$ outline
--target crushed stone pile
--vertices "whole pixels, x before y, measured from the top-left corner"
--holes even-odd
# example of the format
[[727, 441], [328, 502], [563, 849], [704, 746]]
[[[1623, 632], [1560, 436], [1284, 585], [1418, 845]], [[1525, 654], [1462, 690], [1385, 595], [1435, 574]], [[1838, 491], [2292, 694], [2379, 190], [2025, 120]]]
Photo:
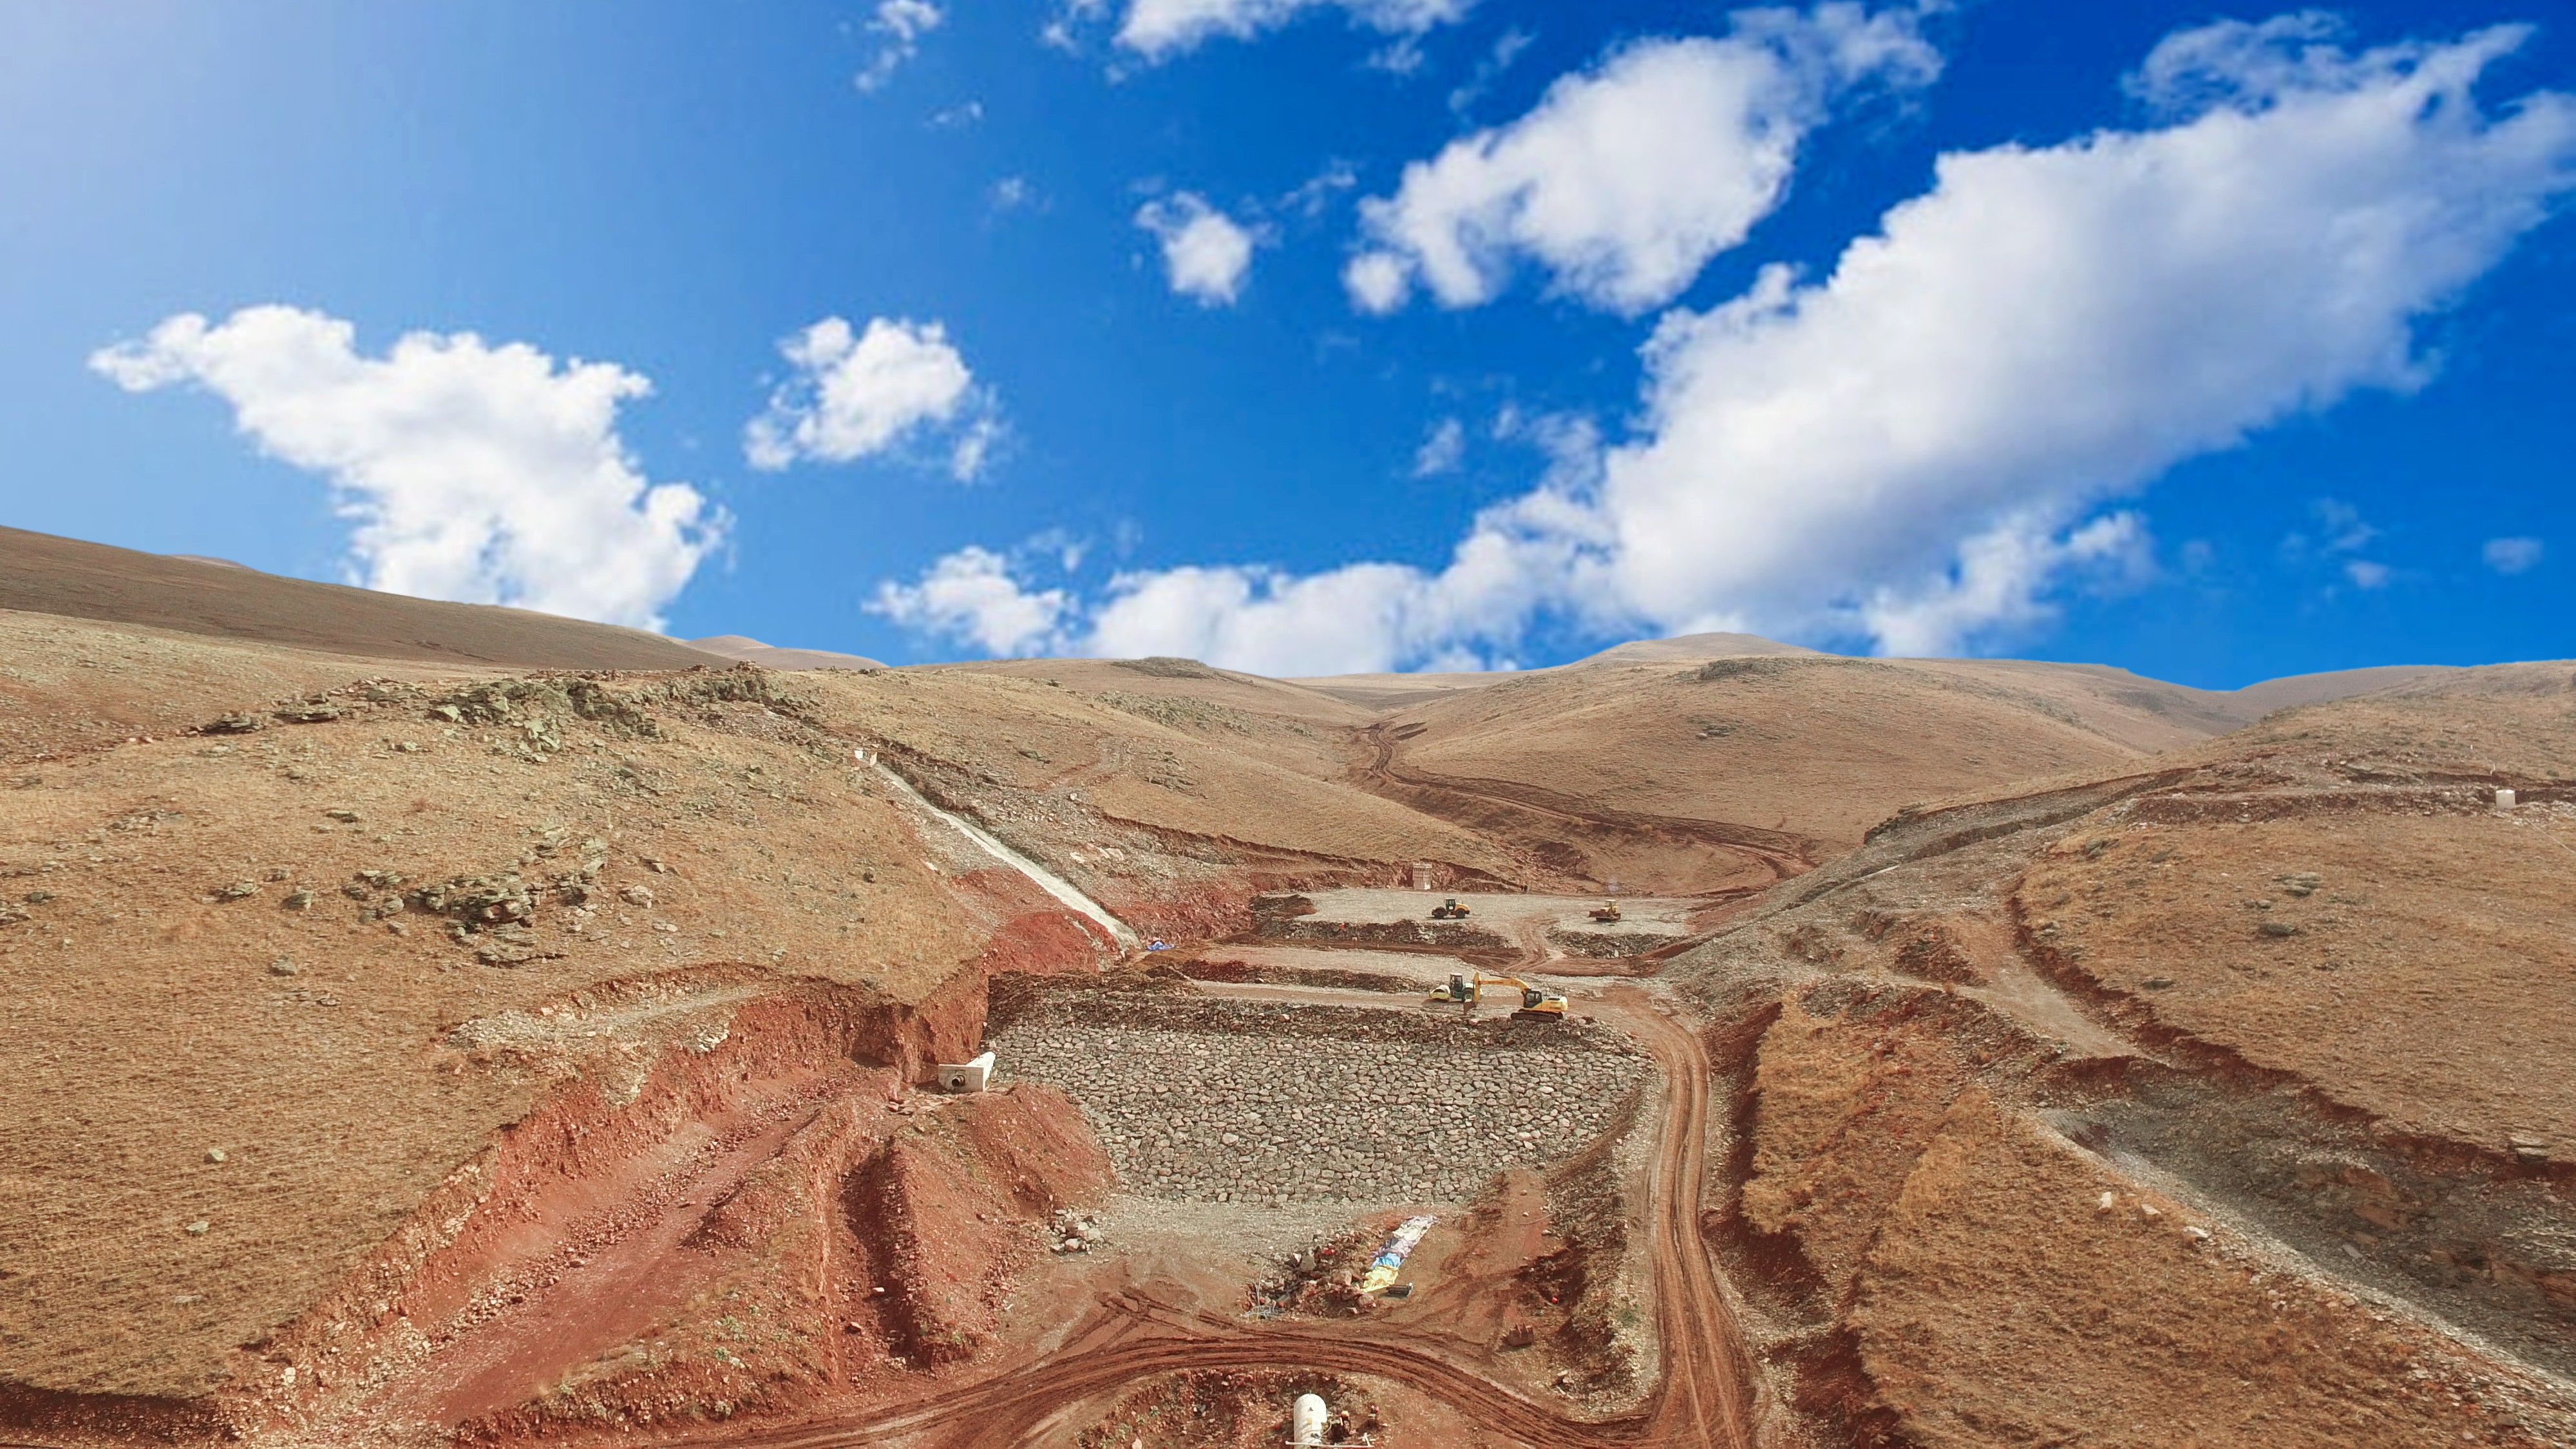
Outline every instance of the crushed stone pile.
[[1311, 1202], [1465, 1201], [1508, 1166], [1545, 1167], [1572, 1155], [1617, 1123], [1649, 1068], [1643, 1057], [1594, 1033], [1532, 1043], [1523, 1032], [1488, 1039], [1385, 1041], [1079, 1023], [1040, 1016], [1015, 1023], [992, 1036], [998, 1075], [1057, 1085], [1080, 1103], [1128, 1190], [1150, 1197], [1277, 1206]]

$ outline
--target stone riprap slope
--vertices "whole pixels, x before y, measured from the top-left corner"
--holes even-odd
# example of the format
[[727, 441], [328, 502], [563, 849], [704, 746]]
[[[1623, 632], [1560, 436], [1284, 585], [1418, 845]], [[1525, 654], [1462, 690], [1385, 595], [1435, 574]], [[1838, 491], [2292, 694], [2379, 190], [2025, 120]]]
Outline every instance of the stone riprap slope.
[[1624, 1122], [1649, 1065], [1630, 1043], [1605, 1028], [1307, 1007], [1284, 1011], [1231, 1002], [1120, 1009], [1113, 998], [1052, 998], [989, 1037], [1001, 1079], [1034, 1080], [1062, 1088], [1079, 1103], [1129, 1191], [1169, 1199], [1282, 1205], [1307, 1202], [1463, 1201], [1505, 1167], [1549, 1167]]

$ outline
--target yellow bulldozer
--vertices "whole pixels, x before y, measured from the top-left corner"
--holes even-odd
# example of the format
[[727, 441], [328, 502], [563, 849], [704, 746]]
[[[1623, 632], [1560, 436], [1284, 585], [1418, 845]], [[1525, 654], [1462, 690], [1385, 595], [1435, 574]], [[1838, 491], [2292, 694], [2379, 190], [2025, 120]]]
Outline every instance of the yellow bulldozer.
[[1595, 922], [1608, 923], [1615, 923], [1622, 920], [1622, 913], [1616, 900], [1609, 900], [1589, 911], [1589, 918]]
[[1449, 897], [1439, 906], [1434, 907], [1429, 914], [1434, 920], [1463, 919], [1469, 915], [1469, 909], [1454, 897]]
[[1567, 999], [1561, 994], [1536, 987], [1517, 978], [1452, 972], [1446, 985], [1433, 990], [1426, 996], [1426, 1004], [1455, 1004], [1472, 1014], [1488, 988], [1496, 989], [1497, 994], [1511, 994], [1515, 999], [1513, 1016], [1561, 1022], [1567, 1006]]

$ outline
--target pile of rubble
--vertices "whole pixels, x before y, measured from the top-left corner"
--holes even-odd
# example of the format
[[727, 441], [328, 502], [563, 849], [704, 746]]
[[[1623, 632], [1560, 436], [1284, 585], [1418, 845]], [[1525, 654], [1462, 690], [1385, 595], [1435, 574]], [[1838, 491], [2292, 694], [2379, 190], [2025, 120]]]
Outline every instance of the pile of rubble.
[[1096, 1215], [1075, 1208], [1058, 1208], [1052, 1216], [1049, 1234], [1049, 1251], [1056, 1253], [1070, 1253], [1087, 1252], [1101, 1243], [1104, 1237]]

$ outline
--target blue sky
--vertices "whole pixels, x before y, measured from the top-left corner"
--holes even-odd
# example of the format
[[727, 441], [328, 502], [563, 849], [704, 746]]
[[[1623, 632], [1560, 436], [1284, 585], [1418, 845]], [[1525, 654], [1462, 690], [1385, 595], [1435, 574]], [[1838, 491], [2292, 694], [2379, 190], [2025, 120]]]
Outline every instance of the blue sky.
[[1839, 649], [2093, 659], [2208, 687], [2355, 664], [2575, 656], [2576, 452], [2576, 14], [2534, 3], [2357, 6], [2331, 13], [2104, 3], [1777, 8], [1447, 0], [1097, 0], [1090, 4], [5, 4], [0, 18], [0, 411], [14, 445], [0, 523], [299, 574], [911, 661], [995, 652], [1185, 653], [1272, 673], [1561, 661], [1625, 637], [1732, 626]]

